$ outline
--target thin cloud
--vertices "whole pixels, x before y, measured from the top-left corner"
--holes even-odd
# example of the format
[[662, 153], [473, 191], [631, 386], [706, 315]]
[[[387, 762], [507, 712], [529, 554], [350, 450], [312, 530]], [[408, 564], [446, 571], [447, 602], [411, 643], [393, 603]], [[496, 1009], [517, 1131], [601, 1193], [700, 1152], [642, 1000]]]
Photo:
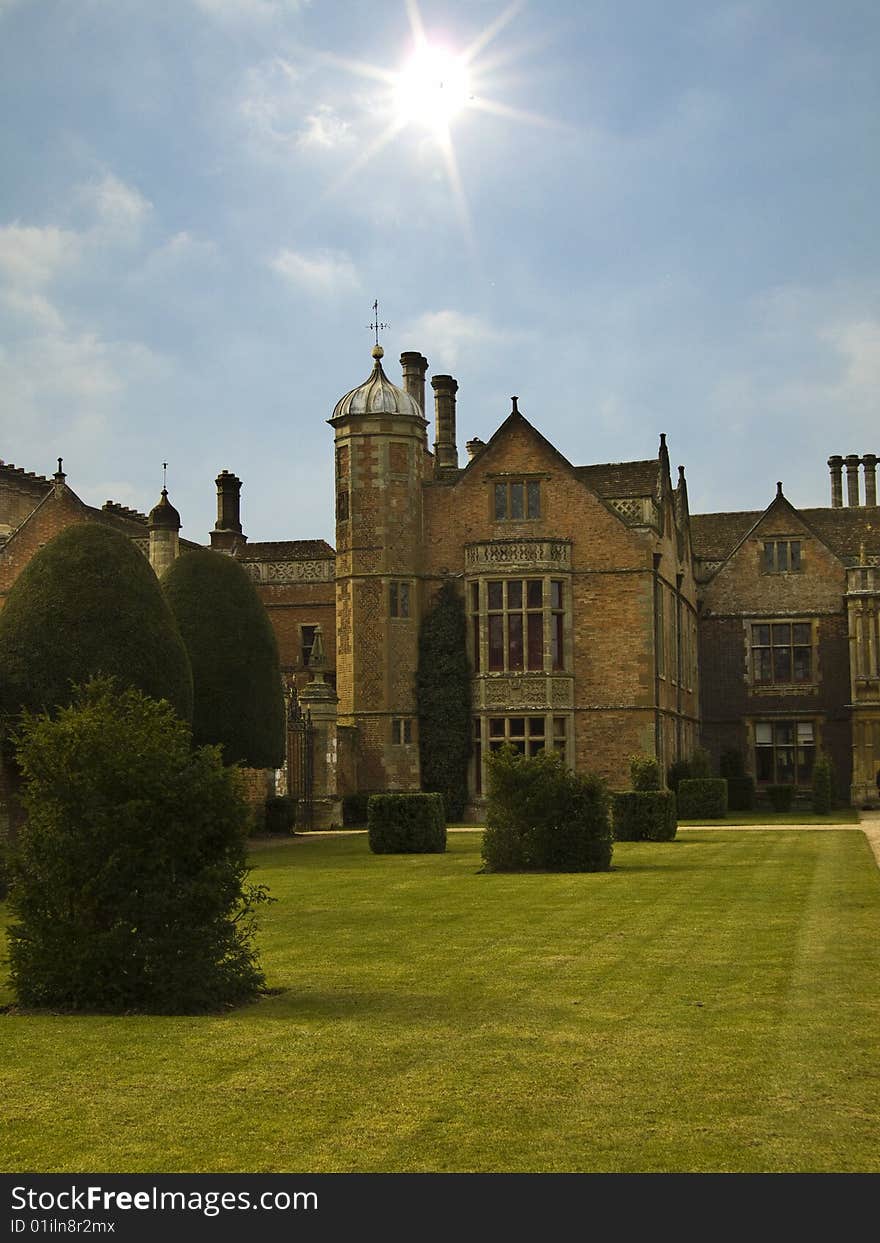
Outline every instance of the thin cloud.
[[306, 123], [297, 136], [297, 146], [303, 149], [330, 150], [351, 144], [353, 137], [350, 124], [343, 120], [329, 105], [321, 105], [306, 118]]
[[351, 258], [342, 252], [323, 250], [303, 254], [289, 249], [281, 249], [270, 262], [271, 268], [291, 284], [314, 294], [331, 295], [346, 293], [360, 289], [361, 282]]
[[54, 227], [27, 226], [16, 223], [0, 229], [0, 271], [4, 272], [6, 279], [18, 287], [33, 288], [44, 286], [52, 281], [61, 269], [74, 263], [80, 256], [80, 239], [74, 232]]
[[152, 205], [136, 187], [128, 185], [109, 171], [100, 181], [81, 187], [80, 198], [89, 205], [97, 217], [99, 228], [122, 237], [137, 237], [145, 221], [152, 210]]
[[492, 347], [502, 348], [514, 344], [522, 334], [503, 331], [496, 328], [482, 316], [463, 313], [449, 309], [422, 314], [407, 327], [406, 335], [415, 343], [412, 348], [423, 348], [418, 344], [430, 342], [433, 360], [439, 366], [457, 367], [465, 357], [472, 357], [476, 351]]

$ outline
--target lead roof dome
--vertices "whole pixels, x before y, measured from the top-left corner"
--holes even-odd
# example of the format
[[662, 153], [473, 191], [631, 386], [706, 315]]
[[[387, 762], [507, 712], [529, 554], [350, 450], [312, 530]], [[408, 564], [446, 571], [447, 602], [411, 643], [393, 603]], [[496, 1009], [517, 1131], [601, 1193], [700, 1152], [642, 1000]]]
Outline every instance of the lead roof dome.
[[351, 415], [385, 414], [396, 415], [408, 415], [423, 418], [423, 413], [417, 401], [405, 391], [392, 383], [385, 374], [381, 364], [384, 352], [381, 346], [376, 345], [372, 351], [374, 365], [371, 375], [361, 384], [344, 395], [337, 403], [333, 412], [333, 419]]

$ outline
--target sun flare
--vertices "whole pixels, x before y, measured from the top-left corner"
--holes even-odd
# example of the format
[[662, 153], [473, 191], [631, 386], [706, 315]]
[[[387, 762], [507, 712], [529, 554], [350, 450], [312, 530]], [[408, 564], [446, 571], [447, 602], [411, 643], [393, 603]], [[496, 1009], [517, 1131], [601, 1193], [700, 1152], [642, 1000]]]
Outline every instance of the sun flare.
[[397, 76], [394, 86], [394, 100], [398, 119], [403, 124], [417, 124], [435, 132], [445, 133], [454, 118], [467, 106], [470, 96], [467, 68], [464, 59], [441, 47], [423, 44], [416, 51]]

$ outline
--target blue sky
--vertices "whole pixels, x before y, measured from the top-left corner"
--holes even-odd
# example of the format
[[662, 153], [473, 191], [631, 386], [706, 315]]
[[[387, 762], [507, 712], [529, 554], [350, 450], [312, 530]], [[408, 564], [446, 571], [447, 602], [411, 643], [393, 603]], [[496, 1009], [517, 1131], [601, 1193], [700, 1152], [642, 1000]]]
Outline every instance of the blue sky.
[[[522, 411], [575, 464], [652, 457], [666, 431], [673, 463], [686, 465], [692, 511], [764, 508], [780, 478], [795, 505], [828, 504], [827, 455], [880, 450], [880, 270], [876, 231], [880, 184], [880, 9], [875, 0], [546, 0], [522, 4], [385, 0], [0, 0], [0, 458], [48, 474], [62, 454], [71, 487], [94, 505], [111, 498], [148, 511], [162, 488], [162, 462], [188, 538], [204, 542], [215, 517], [214, 476], [225, 467], [243, 478], [243, 524], [250, 539], [333, 538], [331, 430], [325, 425], [337, 398], [369, 374], [371, 304], [379, 297], [388, 374], [399, 383], [398, 353], [413, 348], [459, 380], [458, 441], [491, 435], [518, 394]], [[469, 54], [466, 101], [444, 133], [399, 111], [392, 78], [408, 61], [419, 29], [431, 47]]]

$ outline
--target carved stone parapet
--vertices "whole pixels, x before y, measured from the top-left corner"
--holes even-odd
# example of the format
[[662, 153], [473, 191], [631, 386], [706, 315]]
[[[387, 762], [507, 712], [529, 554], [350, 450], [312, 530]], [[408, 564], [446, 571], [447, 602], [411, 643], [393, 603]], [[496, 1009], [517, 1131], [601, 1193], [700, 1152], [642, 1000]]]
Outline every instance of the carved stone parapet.
[[546, 710], [572, 707], [573, 701], [573, 678], [526, 673], [522, 674], [476, 675], [473, 684], [473, 700], [475, 709], [506, 711]]
[[276, 562], [257, 562], [245, 561], [241, 563], [246, 571], [255, 582], [267, 584], [312, 581], [318, 582], [333, 581], [335, 577], [335, 562], [331, 559]]
[[465, 547], [465, 569], [468, 576], [504, 571], [519, 571], [533, 573], [571, 571], [571, 541], [547, 539], [507, 539], [470, 544]]

